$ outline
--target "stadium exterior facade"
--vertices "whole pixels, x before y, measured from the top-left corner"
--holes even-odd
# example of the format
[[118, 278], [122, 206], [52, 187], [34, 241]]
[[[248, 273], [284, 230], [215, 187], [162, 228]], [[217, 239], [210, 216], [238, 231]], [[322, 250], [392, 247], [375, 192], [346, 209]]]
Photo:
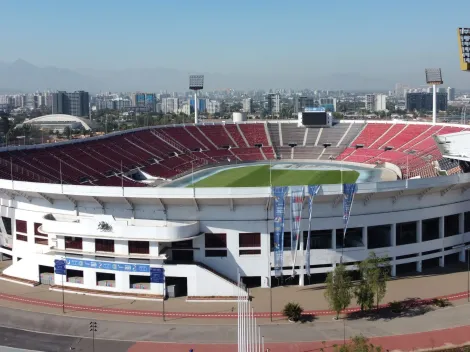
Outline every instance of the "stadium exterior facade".
[[[17, 278], [39, 282], [49, 275], [52, 285], [81, 289], [81, 293], [116, 292], [132, 295], [146, 294], [161, 295], [165, 285], [149, 281], [151, 268], [164, 268], [167, 284], [185, 282], [188, 297], [199, 299], [210, 297], [229, 298], [236, 296], [236, 287], [233, 283], [239, 269], [242, 276], [269, 288], [274, 273], [271, 235], [274, 231], [273, 200], [270, 188], [189, 188], [96, 186], [29, 182], [0, 179], [0, 231], [3, 235], [0, 252], [12, 257], [13, 264], [4, 271], [2, 279]], [[323, 185], [314, 200], [311, 227], [314, 238], [319, 240], [311, 251], [310, 274], [327, 274], [338, 262], [343, 251], [343, 260], [351, 269], [371, 251], [391, 258], [392, 276], [409, 267], [419, 272], [430, 263], [442, 266], [465, 259], [465, 247], [470, 241], [470, 175], [461, 173], [450, 176], [358, 184], [347, 231], [357, 240], [347, 248], [339, 248], [343, 225], [342, 188], [338, 185]], [[291, 251], [285, 245], [283, 275], [288, 276], [292, 273]], [[301, 249], [296, 262], [300, 285], [304, 284], [304, 253]], [[65, 275], [54, 274], [54, 260], [66, 259], [67, 271]], [[301, 223], [301, 231], [308, 230], [308, 208], [304, 206]], [[251, 234], [252, 242], [242, 240], [243, 234]], [[286, 224], [290, 213], [286, 211]]]

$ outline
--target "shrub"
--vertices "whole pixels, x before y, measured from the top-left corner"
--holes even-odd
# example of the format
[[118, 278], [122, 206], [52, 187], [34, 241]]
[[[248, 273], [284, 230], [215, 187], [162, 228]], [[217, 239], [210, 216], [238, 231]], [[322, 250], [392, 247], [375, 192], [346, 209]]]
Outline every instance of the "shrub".
[[446, 307], [450, 305], [450, 303], [448, 299], [435, 298], [432, 302], [433, 304], [434, 305], [438, 307]]
[[389, 306], [392, 312], [401, 312], [403, 309], [403, 303], [398, 301], [393, 301], [389, 303]]
[[284, 307], [282, 312], [284, 316], [285, 316], [290, 320], [294, 321], [298, 321], [301, 317], [303, 312], [303, 308], [297, 303], [293, 302], [288, 302]]

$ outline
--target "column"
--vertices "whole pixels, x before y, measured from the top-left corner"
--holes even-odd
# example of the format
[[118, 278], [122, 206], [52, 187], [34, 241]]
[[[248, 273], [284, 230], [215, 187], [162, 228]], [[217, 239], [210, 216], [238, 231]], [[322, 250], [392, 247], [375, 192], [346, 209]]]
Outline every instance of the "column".
[[445, 234], [444, 227], [444, 217], [439, 217], [439, 238], [444, 238], [444, 232]]
[[[393, 250], [396, 246], [396, 223], [392, 223], [394, 224], [391, 224], [391, 246]], [[394, 255], [391, 259], [391, 276], [394, 277], [396, 276], [396, 270], [395, 257]]]
[[368, 227], [366, 226], [365, 225], [362, 229], [362, 240], [365, 248], [368, 249]]
[[439, 265], [440, 267], [444, 267], [445, 265], [445, 260], [444, 253], [439, 259]]
[[[465, 216], [464, 218], [465, 213], [460, 213], [459, 216], [459, 231], [461, 238], [461, 243], [464, 244], [465, 242]], [[466, 260], [464, 247], [460, 250], [459, 255], [459, 261], [461, 262], [465, 262]]]
[[422, 272], [422, 260], [418, 260], [416, 263], [416, 271], [420, 273]]
[[338, 261], [336, 250], [336, 229], [332, 229], [331, 239], [332, 245], [332, 252], [334, 256], [334, 259], [332, 265], [334, 270]]
[[415, 242], [420, 243], [422, 242], [422, 220], [418, 220], [417, 223], [417, 231], [416, 229], [417, 235], [417, 241]]

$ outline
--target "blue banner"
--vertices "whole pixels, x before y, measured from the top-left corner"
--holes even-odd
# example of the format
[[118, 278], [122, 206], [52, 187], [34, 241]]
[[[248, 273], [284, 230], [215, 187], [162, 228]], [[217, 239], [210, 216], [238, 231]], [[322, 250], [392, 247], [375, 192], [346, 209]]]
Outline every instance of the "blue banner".
[[343, 247], [344, 245], [344, 237], [346, 236], [346, 232], [348, 225], [349, 220], [352, 206], [353, 202], [354, 196], [357, 190], [357, 184], [343, 184], [343, 226], [344, 224], [343, 233]]
[[293, 271], [293, 275], [295, 274], [294, 272], [297, 250], [300, 234], [300, 228], [304, 198], [304, 186], [291, 186], [290, 189], [291, 228], [291, 254]]
[[142, 264], [123, 263], [107, 262], [87, 260], [78, 259], [66, 258], [66, 262], [67, 266], [71, 266], [78, 267], [98, 269], [114, 271], [132, 272], [145, 273], [150, 273], [150, 266]]
[[289, 187], [281, 186], [283, 187], [273, 187], [272, 192], [274, 199], [274, 263], [275, 277], [279, 277], [282, 276], [283, 259], [284, 243], [284, 225], [285, 203], [285, 196]]
[[307, 240], [306, 246], [305, 259], [306, 274], [310, 277], [310, 263], [311, 231], [311, 224], [313, 209], [313, 201], [318, 192], [321, 186], [317, 185], [309, 185], [308, 187], [309, 199], [309, 224]]

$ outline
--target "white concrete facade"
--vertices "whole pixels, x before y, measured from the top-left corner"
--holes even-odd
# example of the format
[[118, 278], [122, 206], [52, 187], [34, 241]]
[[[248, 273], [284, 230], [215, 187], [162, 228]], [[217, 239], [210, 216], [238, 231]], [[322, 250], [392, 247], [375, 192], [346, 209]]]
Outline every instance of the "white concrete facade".
[[[238, 268], [242, 275], [259, 279], [262, 286], [267, 287], [273, 274], [273, 254], [270, 247], [270, 235], [273, 231], [273, 212], [270, 188], [130, 188], [45, 184], [0, 180], [0, 216], [11, 219], [11, 234], [6, 234], [6, 226], [0, 222], [0, 237], [8, 237], [13, 244], [12, 250], [1, 246], [0, 251], [13, 257], [13, 264], [3, 274], [36, 281], [40, 280], [40, 266], [53, 268], [55, 259], [66, 258], [75, 260], [109, 262], [118, 265], [164, 267], [166, 277], [187, 278], [187, 296], [205, 297], [210, 296], [227, 297], [236, 295], [236, 288], [229, 280], [235, 280]], [[448, 254], [464, 261], [465, 256], [463, 245], [470, 243], [470, 224], [465, 224], [466, 213], [470, 212], [470, 174], [463, 174], [446, 177], [377, 183], [358, 184], [358, 192], [355, 198], [348, 228], [362, 235], [362, 246], [344, 249], [343, 263], [351, 263], [350, 268], [354, 268], [354, 263], [365, 258], [371, 250], [392, 260], [392, 274], [396, 273], [402, 264], [413, 263], [417, 271], [422, 271], [423, 261], [434, 258], [442, 267]], [[336, 232], [343, 228], [340, 185], [323, 185], [314, 201], [312, 231], [327, 230], [325, 237], [331, 236], [330, 248], [311, 249], [311, 274], [329, 273], [340, 260], [341, 249], [336, 247]], [[162, 294], [164, 285], [152, 283], [145, 289], [131, 287], [132, 276], [149, 276], [149, 272], [141, 273], [71, 266], [66, 269], [82, 271], [82, 283], [71, 282], [64, 278], [65, 286], [104, 291]], [[373, 242], [374, 225], [388, 225], [389, 233], [384, 240], [387, 245], [380, 248], [370, 249], [368, 245]], [[176, 259], [174, 243], [191, 240], [190, 248], [183, 249], [192, 253], [190, 262]], [[225, 234], [226, 247], [206, 249], [205, 234]], [[415, 237], [409, 244], [400, 244], [399, 227], [411, 221]], [[239, 233], [259, 234], [259, 246], [240, 248]], [[129, 253], [129, 241], [148, 242], [148, 253]], [[286, 248], [284, 252], [284, 276], [292, 273], [291, 251]], [[96, 241], [113, 240], [113, 252], [97, 251]], [[99, 286], [97, 273], [114, 275], [111, 286]], [[81, 249], [64, 248], [66, 238], [81, 238]], [[297, 274], [304, 274], [304, 253], [299, 251], [295, 265]], [[450, 221], [458, 221], [458, 232], [448, 235], [445, 224]], [[300, 230], [308, 230], [308, 211], [305, 203]], [[16, 220], [27, 222], [26, 232], [18, 231]], [[290, 231], [289, 207], [287, 205], [285, 231]], [[99, 230], [99, 222], [106, 222], [112, 228], [105, 231]], [[426, 219], [436, 219], [432, 230], [425, 226]], [[63, 277], [55, 274], [55, 284], [60, 285]], [[217, 253], [224, 252], [219, 257], [211, 254]], [[252, 251], [249, 255], [240, 250]]]

